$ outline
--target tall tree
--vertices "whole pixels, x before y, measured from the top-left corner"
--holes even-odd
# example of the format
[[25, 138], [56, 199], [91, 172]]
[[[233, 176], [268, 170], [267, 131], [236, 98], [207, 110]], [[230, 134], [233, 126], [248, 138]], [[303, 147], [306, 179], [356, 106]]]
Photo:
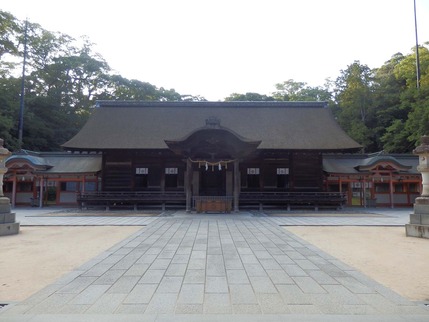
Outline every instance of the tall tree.
[[275, 85], [276, 91], [272, 94], [275, 100], [282, 101], [331, 101], [332, 95], [329, 90], [329, 89], [321, 87], [313, 87], [309, 86], [304, 82], [297, 82], [291, 79]]
[[371, 150], [371, 145], [373, 141], [373, 136], [372, 123], [374, 118], [373, 99], [373, 74], [370, 68], [366, 65], [362, 65], [359, 61], [355, 61], [354, 63], [348, 66], [345, 70], [341, 70], [341, 74], [336, 81], [336, 93], [335, 97], [338, 108], [336, 108], [338, 120], [343, 129], [353, 138], [362, 144], [367, 150]]

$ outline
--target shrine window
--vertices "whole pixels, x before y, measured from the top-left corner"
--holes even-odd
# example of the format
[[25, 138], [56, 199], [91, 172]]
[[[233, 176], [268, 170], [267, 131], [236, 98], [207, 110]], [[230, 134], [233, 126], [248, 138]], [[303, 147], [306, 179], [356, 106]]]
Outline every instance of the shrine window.
[[147, 168], [136, 168], [135, 177], [135, 187], [137, 190], [143, 188], [147, 188], [148, 186], [148, 181], [149, 169]]
[[177, 188], [178, 186], [178, 168], [165, 168], [165, 187], [168, 188]]
[[258, 168], [247, 168], [247, 187], [250, 188], [259, 188], [260, 186], [260, 169]]
[[289, 186], [289, 168], [277, 168], [277, 188], [288, 188]]
[[60, 183], [60, 187], [61, 191], [66, 192], [75, 192], [80, 190], [80, 184], [79, 182], [75, 182], [71, 181], [69, 182], [62, 182]]

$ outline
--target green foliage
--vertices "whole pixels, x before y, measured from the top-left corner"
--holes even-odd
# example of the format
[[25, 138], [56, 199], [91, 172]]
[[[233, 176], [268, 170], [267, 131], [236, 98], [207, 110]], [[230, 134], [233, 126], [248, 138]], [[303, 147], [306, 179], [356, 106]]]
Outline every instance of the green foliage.
[[248, 92], [245, 94], [233, 93], [229, 96], [225, 98], [225, 101], [274, 101], [274, 98], [270, 96], [260, 94], [256, 93]]
[[332, 95], [327, 88], [317, 87], [313, 87], [307, 86], [307, 83], [303, 82], [296, 82], [290, 78], [289, 80], [275, 85], [277, 91], [273, 93], [274, 99], [280, 101], [329, 101], [332, 99]]
[[22, 61], [24, 53], [24, 40], [27, 39], [27, 59], [25, 83], [25, 106], [23, 140], [22, 148], [37, 151], [53, 151], [61, 149], [61, 145], [75, 135], [87, 120], [96, 101], [104, 99], [167, 101], [201, 101], [206, 99], [199, 96], [181, 95], [173, 89], [159, 88], [149, 83], [136, 80], [130, 80], [118, 75], [113, 75], [106, 61], [92, 50], [93, 44], [85, 37], [77, 40], [65, 34], [49, 32], [37, 24], [21, 22], [12, 15], [0, 10], [0, 105], [0, 137], [4, 138], [8, 147], [12, 150], [19, 149], [18, 133], [19, 106], [21, 86], [21, 79], [12, 77], [13, 74], [21, 74], [22, 64], [17, 65], [16, 61]]
[[[23, 149], [53, 151], [61, 149], [61, 145], [75, 135], [87, 120], [97, 100], [189, 101], [205, 101], [204, 97], [178, 94], [175, 90], [155, 86], [150, 83], [113, 74], [104, 58], [92, 51], [93, 44], [86, 38], [76, 39], [64, 34], [47, 31], [37, 24], [29, 22], [27, 26], [27, 62], [25, 86], [25, 106]], [[420, 91], [416, 87], [416, 48], [409, 54], [396, 53], [379, 68], [371, 69], [357, 60], [341, 71], [335, 82], [328, 80], [324, 86], [310, 87], [306, 82], [298, 82], [291, 79], [275, 85], [275, 91], [269, 95], [248, 92], [244, 94], [234, 93], [227, 97], [224, 101], [327, 101], [340, 125], [349, 135], [364, 146], [367, 152], [385, 151], [390, 152], [410, 152], [423, 134], [429, 134], [429, 50], [427, 43], [419, 48], [421, 72]], [[19, 149], [18, 132], [19, 106], [21, 86], [21, 75], [26, 23], [18, 20], [13, 15], [0, 10], [0, 137], [4, 138], [9, 150]]]

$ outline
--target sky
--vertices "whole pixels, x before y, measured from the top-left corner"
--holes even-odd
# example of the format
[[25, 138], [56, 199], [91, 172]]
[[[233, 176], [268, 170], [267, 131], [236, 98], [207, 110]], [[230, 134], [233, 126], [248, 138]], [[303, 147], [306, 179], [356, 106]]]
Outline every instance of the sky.
[[[346, 67], [357, 60], [371, 68], [380, 67], [396, 53], [409, 54], [416, 43], [414, 23], [414, 0], [408, 0], [189, 0], [124, 0], [118, 1], [84, 0], [0, 0], [0, 9], [9, 12], [19, 19], [40, 24], [45, 30], [62, 32], [76, 38], [86, 35], [95, 44], [94, 48], [107, 62], [114, 72], [129, 79], [136, 79], [169, 89], [173, 88], [182, 95], [199, 95], [213, 101], [221, 100], [233, 93], [255, 92], [268, 95], [275, 91], [275, 84], [290, 80], [306, 83], [310, 86], [323, 86], [327, 77], [334, 81]], [[429, 0], [416, 0], [419, 44], [429, 42]]]

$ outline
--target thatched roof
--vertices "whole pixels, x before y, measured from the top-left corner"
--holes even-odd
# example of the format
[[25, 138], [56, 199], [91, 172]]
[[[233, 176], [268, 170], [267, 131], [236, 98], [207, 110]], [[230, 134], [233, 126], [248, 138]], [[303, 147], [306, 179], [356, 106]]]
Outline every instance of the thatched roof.
[[258, 149], [316, 150], [327, 151], [346, 151], [357, 150], [362, 147], [349, 137], [338, 125], [324, 102], [147, 102], [125, 101], [100, 101], [89, 120], [77, 135], [63, 145], [65, 149], [74, 150], [135, 149], [167, 149], [166, 140], [175, 140], [183, 138], [196, 130], [205, 126], [207, 121], [214, 118], [218, 120], [223, 128], [227, 128], [244, 138], [254, 141], [261, 141]]

